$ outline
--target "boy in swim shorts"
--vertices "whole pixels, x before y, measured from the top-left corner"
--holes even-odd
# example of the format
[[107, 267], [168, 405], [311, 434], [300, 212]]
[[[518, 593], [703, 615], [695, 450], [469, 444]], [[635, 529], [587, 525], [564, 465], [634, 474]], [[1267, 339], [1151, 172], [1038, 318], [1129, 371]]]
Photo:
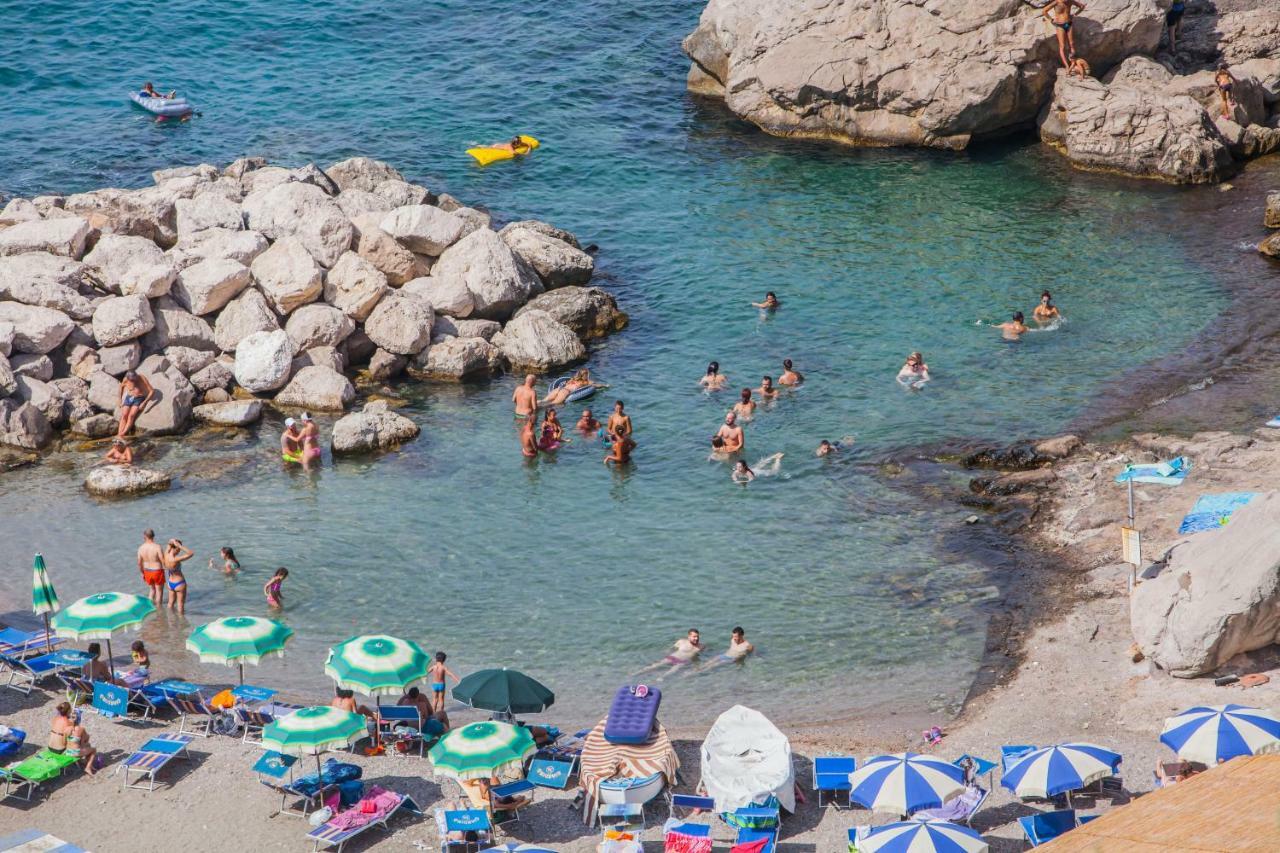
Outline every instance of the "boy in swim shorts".
[[155, 605], [159, 606], [161, 599], [161, 590], [165, 580], [165, 574], [163, 564], [163, 553], [160, 547], [155, 541], [155, 532], [151, 529], [146, 529], [143, 533], [144, 540], [138, 549], [137, 556], [137, 564], [143, 580], [148, 587], [151, 600]]
[[434, 661], [430, 666], [428, 672], [431, 679], [432, 701], [432, 707], [435, 712], [443, 711], [446, 686], [446, 678], [453, 678], [456, 684], [460, 679], [445, 666], [447, 656], [443, 651], [436, 651]]

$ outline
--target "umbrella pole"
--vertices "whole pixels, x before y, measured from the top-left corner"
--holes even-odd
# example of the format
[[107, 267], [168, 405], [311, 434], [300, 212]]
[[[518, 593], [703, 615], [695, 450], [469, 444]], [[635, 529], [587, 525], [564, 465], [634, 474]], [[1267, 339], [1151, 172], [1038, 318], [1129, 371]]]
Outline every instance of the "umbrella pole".
[[242, 662], [238, 664], [239, 674], [239, 683], [242, 687], [244, 683], [243, 674], [243, 664]]
[[46, 638], [46, 652], [52, 652], [52, 645], [50, 631], [50, 617], [48, 611], [43, 614]]
[[107, 665], [108, 673], [108, 680], [114, 683], [115, 675], [113, 664], [113, 655], [110, 636], [108, 636], [106, 640], [108, 649]]

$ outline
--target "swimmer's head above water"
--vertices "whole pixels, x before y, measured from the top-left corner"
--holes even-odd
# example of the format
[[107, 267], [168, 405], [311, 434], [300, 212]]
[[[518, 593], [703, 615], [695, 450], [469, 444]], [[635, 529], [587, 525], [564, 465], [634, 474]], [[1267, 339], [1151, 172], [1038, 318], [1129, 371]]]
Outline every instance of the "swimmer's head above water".
[[706, 372], [706, 376], [713, 376], [718, 375], [719, 365], [717, 361], [713, 361], [709, 363]]

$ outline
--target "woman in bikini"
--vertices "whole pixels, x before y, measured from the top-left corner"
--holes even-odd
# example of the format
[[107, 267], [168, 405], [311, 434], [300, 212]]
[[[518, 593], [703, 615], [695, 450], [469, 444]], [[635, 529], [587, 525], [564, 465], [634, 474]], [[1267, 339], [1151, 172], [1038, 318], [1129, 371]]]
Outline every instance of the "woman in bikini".
[[1226, 64], [1220, 64], [1216, 71], [1214, 79], [1222, 101], [1222, 118], [1227, 119], [1231, 118], [1231, 112], [1236, 109], [1237, 105], [1233, 95], [1233, 89], [1235, 81]]
[[175, 538], [168, 541], [164, 554], [164, 565], [168, 575], [167, 583], [169, 590], [167, 601], [167, 608], [176, 610], [179, 614], [185, 613], [185, 604], [187, 597], [187, 582], [181, 568], [181, 563], [189, 559], [194, 555], [191, 550], [182, 545], [181, 541]]
[[89, 736], [86, 729], [71, 717], [71, 705], [65, 701], [56, 706], [56, 716], [52, 722], [48, 747], [51, 752], [75, 758], [84, 764], [85, 772], [91, 776], [96, 775], [96, 749], [89, 744]]
[[318, 425], [308, 412], [303, 412], [301, 416], [302, 423], [301, 438], [301, 446], [302, 464], [305, 471], [310, 471], [313, 465], [319, 466], [321, 459], [321, 450], [319, 442], [320, 434]]
[[541, 431], [541, 435], [538, 441], [538, 448], [545, 452], [557, 450], [561, 447], [563, 435], [563, 428], [554, 409], [548, 408], [545, 413]]
[[734, 404], [733, 411], [738, 418], [745, 420], [751, 420], [757, 404], [752, 398], [752, 390], [747, 387], [741, 390], [740, 401]]
[[1052, 0], [1042, 11], [1043, 16], [1055, 26], [1062, 66], [1069, 69], [1071, 65], [1069, 58], [1075, 56], [1076, 51], [1072, 29], [1074, 12], [1072, 8], [1085, 11], [1085, 6], [1075, 0]]
[[707, 390], [718, 390], [724, 387], [727, 382], [727, 377], [719, 372], [719, 365], [717, 361], [713, 361], [708, 364], [706, 374], [699, 381], [700, 386]]
[[607, 387], [593, 382], [588, 369], [584, 368], [579, 370], [566, 382], [547, 396], [542, 402], [542, 406], [555, 406], [562, 405], [567, 402], [569, 396], [582, 389], [593, 386], [600, 388]]
[[143, 376], [132, 370], [126, 373], [121, 383], [118, 407], [119, 427], [116, 437], [124, 437], [132, 431], [135, 421], [155, 395], [155, 390], [149, 381]]
[[1033, 317], [1037, 323], [1043, 325], [1051, 322], [1061, 316], [1058, 308], [1053, 304], [1052, 297], [1049, 291], [1046, 290], [1041, 293], [1040, 302], [1033, 311]]

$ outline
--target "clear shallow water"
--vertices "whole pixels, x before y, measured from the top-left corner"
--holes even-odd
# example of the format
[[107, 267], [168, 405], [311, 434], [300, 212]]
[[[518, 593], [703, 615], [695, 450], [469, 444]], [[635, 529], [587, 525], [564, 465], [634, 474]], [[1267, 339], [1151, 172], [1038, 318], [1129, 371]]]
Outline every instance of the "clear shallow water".
[[[323, 649], [355, 631], [387, 630], [449, 651], [459, 670], [507, 662], [539, 675], [559, 692], [566, 715], [594, 716], [624, 675], [655, 659], [691, 624], [717, 648], [740, 623], [762, 652], [745, 667], [668, 680], [668, 703], [691, 720], [709, 719], [733, 698], [794, 718], [826, 718], [894, 702], [922, 710], [962, 698], [983, 647], [982, 603], [995, 595], [982, 566], [939, 551], [940, 537], [967, 512], [922, 503], [874, 478], [871, 460], [891, 449], [952, 438], [1010, 438], [1056, 431], [1130, 369], [1180, 351], [1226, 306], [1231, 281], [1214, 263], [1219, 241], [1191, 225], [1183, 192], [1074, 174], [1033, 146], [968, 155], [836, 149], [769, 139], [684, 93], [679, 40], [696, 22], [696, 3], [658, 3], [627, 11], [602, 2], [542, 5], [442, 3], [271, 4], [175, 4], [152, 16], [139, 4], [66, 3], [54, 17], [17, 3], [0, 3], [13, 49], [0, 63], [0, 192], [27, 194], [146, 184], [151, 169], [258, 153], [282, 163], [328, 162], [357, 153], [383, 158], [433, 188], [491, 208], [500, 219], [543, 217], [600, 246], [597, 283], [616, 291], [633, 324], [592, 351], [593, 373], [628, 403], [640, 443], [632, 471], [605, 470], [598, 446], [580, 441], [533, 465], [522, 463], [509, 413], [511, 380], [473, 388], [431, 387], [409, 392], [424, 436], [397, 456], [329, 468], [314, 481], [278, 472], [272, 435], [161, 443], [161, 463], [225, 475], [214, 483], [192, 474], [174, 492], [123, 504], [95, 504], [78, 490], [87, 455], [62, 453], [49, 465], [0, 478], [0, 573], [23, 598], [31, 550], [44, 550], [63, 598], [138, 585], [132, 553], [145, 525], [194, 547], [189, 624], [154, 619], [143, 636], [164, 645], [210, 616], [263, 611], [261, 585], [275, 564], [291, 567], [286, 618], [299, 630], [288, 659], [267, 664], [261, 678], [319, 690]], [[748, 461], [783, 450], [783, 476], [737, 488], [723, 465], [706, 462], [706, 442], [732, 400], [702, 394], [694, 383], [713, 357], [737, 388], [776, 373], [786, 356], [810, 379], [747, 426]], [[146, 78], [185, 91], [205, 114], [184, 127], [158, 127], [124, 101], [126, 90]], [[1053, 290], [1070, 321], [1011, 346], [979, 323], [1030, 310], [1043, 287]], [[518, 132], [536, 134], [545, 146], [524, 161], [477, 169], [462, 149]], [[910, 349], [923, 350], [936, 378], [922, 394], [903, 393], [892, 377]], [[234, 545], [248, 571], [232, 584], [202, 568], [220, 544]], [[818, 439], [857, 435], [859, 450], [838, 461], [812, 458]], [[748, 307], [770, 288], [785, 304], [773, 317]]]

